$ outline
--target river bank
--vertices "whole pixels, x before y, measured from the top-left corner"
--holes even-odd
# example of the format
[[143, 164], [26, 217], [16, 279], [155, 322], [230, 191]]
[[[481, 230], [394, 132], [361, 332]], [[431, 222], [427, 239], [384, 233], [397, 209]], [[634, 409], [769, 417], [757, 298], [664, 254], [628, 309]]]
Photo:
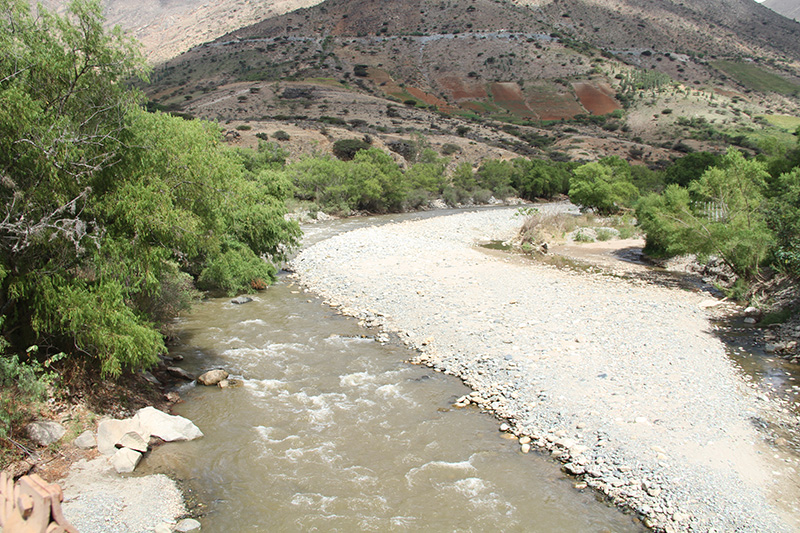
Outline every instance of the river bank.
[[751, 389], [726, 356], [722, 343], [712, 335], [705, 305], [710, 296], [662, 287], [640, 285], [614, 277], [569, 272], [484, 253], [474, 243], [511, 239], [521, 223], [510, 210], [479, 212], [358, 230], [323, 241], [301, 252], [292, 264], [300, 282], [346, 314], [361, 317], [367, 325], [381, 326], [420, 351], [417, 361], [459, 377], [475, 391], [459, 404], [473, 403], [510, 421], [508, 430], [520, 438], [521, 452], [532, 446], [552, 452], [577, 479], [607, 495], [613, 502], [644, 517], [652, 528], [677, 531], [710, 530], [790, 531], [798, 527], [798, 511], [792, 507], [798, 486], [796, 458], [774, 454], [752, 423], [768, 415], [770, 402]]

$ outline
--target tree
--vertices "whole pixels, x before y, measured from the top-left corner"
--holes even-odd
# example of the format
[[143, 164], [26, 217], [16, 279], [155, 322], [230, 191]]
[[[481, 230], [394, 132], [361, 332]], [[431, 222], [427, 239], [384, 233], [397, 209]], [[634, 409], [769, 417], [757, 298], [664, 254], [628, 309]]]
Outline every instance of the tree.
[[619, 212], [624, 206], [629, 206], [639, 193], [637, 188], [633, 185], [629, 165], [617, 156], [604, 158], [598, 162], [585, 164], [575, 169], [573, 177], [570, 182], [569, 196], [571, 201], [577, 204], [583, 209], [593, 209], [604, 216]]
[[752, 279], [758, 276], [760, 266], [769, 256], [775, 245], [775, 233], [769, 229], [764, 192], [768, 175], [762, 163], [744, 158], [743, 154], [731, 147], [722, 158], [720, 164], [707, 170], [700, 179], [691, 183], [688, 189], [673, 185], [668, 186], [662, 197], [649, 196], [640, 203], [637, 212], [640, 224], [647, 234], [648, 246], [672, 254], [689, 252], [704, 255], [716, 255], [741, 278]]
[[274, 278], [275, 268], [266, 259], [280, 257], [299, 237], [298, 226], [283, 219], [289, 186], [255, 158], [250, 161], [220, 145], [218, 126], [143, 111], [141, 95], [126, 86], [131, 77], [144, 76], [143, 62], [136, 48], [118, 29], [105, 34], [97, 0], [73, 0], [63, 17], [43, 11], [35, 18], [24, 0], [0, 0], [0, 136], [0, 250], [0, 315], [3, 335], [13, 352], [49, 355], [60, 352], [94, 361], [105, 377], [150, 365], [166, 350], [158, 327], [191, 299], [193, 279], [230, 292], [249, 289]]

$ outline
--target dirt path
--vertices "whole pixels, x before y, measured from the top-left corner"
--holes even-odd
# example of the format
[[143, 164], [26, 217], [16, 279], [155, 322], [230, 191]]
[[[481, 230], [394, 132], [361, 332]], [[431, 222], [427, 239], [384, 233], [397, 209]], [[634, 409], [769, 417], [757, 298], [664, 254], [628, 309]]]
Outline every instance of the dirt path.
[[799, 511], [786, 502], [796, 502], [798, 480], [796, 459], [776, 457], [750, 421], [761, 417], [765, 401], [749, 387], [727, 358], [721, 342], [712, 336], [703, 302], [708, 296], [662, 287], [641, 285], [613, 277], [571, 272], [480, 251], [474, 242], [511, 238], [521, 223], [510, 210], [477, 212], [358, 230], [321, 242], [302, 252], [292, 264], [303, 284], [346, 313], [362, 317], [368, 325], [381, 325], [421, 351], [418, 361], [460, 377], [475, 390], [469, 400], [508, 419], [525, 452], [529, 436], [534, 446], [550, 450], [578, 480], [607, 494], [616, 503], [642, 515], [651, 527], [679, 531], [738, 530], [747, 531], [797, 531]]

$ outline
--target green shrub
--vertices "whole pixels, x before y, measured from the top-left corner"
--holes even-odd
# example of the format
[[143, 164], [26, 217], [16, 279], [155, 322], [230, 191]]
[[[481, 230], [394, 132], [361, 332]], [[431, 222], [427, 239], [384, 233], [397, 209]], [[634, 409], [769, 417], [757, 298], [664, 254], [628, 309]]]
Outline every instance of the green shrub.
[[441, 155], [448, 156], [461, 152], [461, 148], [458, 145], [450, 143], [445, 143], [441, 148]]
[[333, 152], [336, 157], [344, 161], [350, 161], [354, 159], [356, 154], [360, 151], [369, 149], [371, 145], [359, 139], [344, 139], [335, 142], [332, 149]]
[[618, 213], [623, 207], [631, 205], [638, 195], [638, 191], [631, 181], [631, 176], [629, 164], [617, 157], [609, 157], [595, 163], [589, 163], [575, 169], [570, 184], [569, 196], [571, 200], [583, 209], [593, 209], [603, 215]]
[[236, 128], [236, 130], [243, 131], [248, 131], [252, 129], [253, 128], [249, 125], [238, 125]]
[[286, 132], [283, 130], [278, 130], [272, 134], [273, 138], [279, 141], [286, 141], [290, 140], [290, 135]]

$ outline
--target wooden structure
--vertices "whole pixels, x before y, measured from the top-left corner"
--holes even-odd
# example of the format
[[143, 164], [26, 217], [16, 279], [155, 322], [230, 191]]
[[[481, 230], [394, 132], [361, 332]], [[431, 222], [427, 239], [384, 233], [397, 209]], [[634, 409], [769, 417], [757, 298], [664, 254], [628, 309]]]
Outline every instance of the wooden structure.
[[77, 529], [64, 518], [60, 505], [63, 498], [62, 489], [56, 484], [48, 484], [36, 474], [25, 476], [16, 481], [5, 473], [0, 473], [0, 527], [3, 533], [78, 533]]

